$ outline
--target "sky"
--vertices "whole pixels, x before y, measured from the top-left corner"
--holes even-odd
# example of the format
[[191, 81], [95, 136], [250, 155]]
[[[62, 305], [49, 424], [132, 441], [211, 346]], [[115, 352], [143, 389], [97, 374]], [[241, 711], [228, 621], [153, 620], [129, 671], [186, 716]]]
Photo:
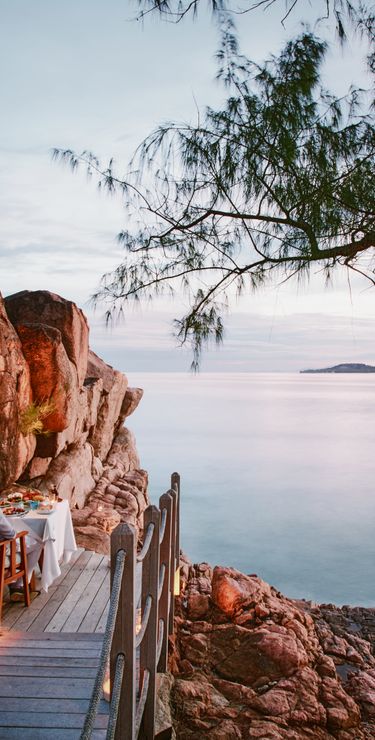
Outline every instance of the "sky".
[[[164, 301], [128, 313], [123, 323], [106, 330], [100, 307], [94, 314], [88, 299], [97, 288], [102, 274], [115, 268], [122, 258], [115, 236], [125, 226], [121, 199], [100, 194], [83, 173], [74, 174], [51, 160], [51, 147], [91, 150], [105, 161], [113, 156], [123, 172], [135, 148], [154, 127], [166, 120], [194, 120], [197, 108], [219, 105], [225, 94], [215, 79], [216, 29], [207, 15], [172, 26], [149, 16], [143, 24], [135, 20], [136, 4], [122, 0], [64, 0], [64, 4], [45, 0], [0, 0], [0, 80], [1, 100], [0, 145], [0, 290], [4, 296], [22, 290], [48, 289], [76, 302], [85, 311], [91, 324], [91, 346], [109, 362], [124, 371], [188, 371], [191, 358], [188, 350], [178, 347], [172, 335], [171, 321], [184, 305]], [[224, 346], [207, 352], [202, 361], [202, 371], [290, 371], [347, 361], [375, 363], [374, 334], [374, 293], [362, 279], [353, 280], [349, 289], [346, 275], [339, 276], [326, 290], [321, 275], [315, 274], [308, 285], [274, 285], [233, 305], [228, 317]], [[241, 16], [238, 24], [243, 51], [258, 62], [280, 49], [286, 39], [300, 28], [297, 14], [283, 28], [277, 11]], [[353, 40], [342, 54], [334, 43], [325, 70], [326, 82], [340, 95], [351, 82], [367, 85], [358, 43]]]

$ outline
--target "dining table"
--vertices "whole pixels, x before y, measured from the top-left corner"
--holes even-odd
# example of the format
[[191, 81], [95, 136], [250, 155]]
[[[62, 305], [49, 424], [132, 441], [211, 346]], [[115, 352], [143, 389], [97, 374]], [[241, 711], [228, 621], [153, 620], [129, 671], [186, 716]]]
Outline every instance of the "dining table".
[[[27, 549], [32, 548], [34, 557], [28, 560], [41, 563], [41, 589], [46, 592], [53, 583], [61, 574], [61, 563], [68, 563], [77, 548], [74, 533], [71, 514], [68, 501], [62, 500], [55, 503], [52, 512], [44, 513], [42, 508], [31, 509], [22, 515], [6, 517], [16, 532], [24, 531], [28, 533], [26, 540]], [[33, 569], [33, 564], [28, 575], [31, 579]]]

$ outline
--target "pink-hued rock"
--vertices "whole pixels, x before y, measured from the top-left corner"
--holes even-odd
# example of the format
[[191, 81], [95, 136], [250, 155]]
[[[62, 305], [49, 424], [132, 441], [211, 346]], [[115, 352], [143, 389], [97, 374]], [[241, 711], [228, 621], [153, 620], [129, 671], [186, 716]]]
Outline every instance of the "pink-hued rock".
[[61, 332], [62, 341], [69, 359], [75, 366], [80, 387], [82, 385], [86, 376], [87, 367], [89, 327], [86, 318], [83, 313], [74, 303], [48, 291], [29, 291], [25, 290], [7, 297], [5, 301], [7, 313], [13, 325], [28, 323], [38, 323], [53, 327]]
[[215, 568], [213, 573], [212, 584], [212, 598], [214, 602], [223, 612], [229, 616], [233, 616], [240, 610], [250, 606], [254, 606], [266, 596], [271, 598], [271, 590], [269, 585], [258, 578], [245, 575], [232, 568]]
[[[190, 566], [184, 560], [182, 570], [181, 595], [176, 604], [176, 630], [169, 667], [175, 677], [172, 700], [177, 738], [221, 737], [258, 738], [265, 740], [369, 740], [375, 737], [375, 660], [368, 641], [356, 632], [348, 633], [354, 617], [332, 607], [326, 620], [324, 610], [288, 599], [256, 576], [246, 576], [231, 568], [210, 568], [206, 563]], [[349, 673], [349, 681], [343, 682], [337, 672], [341, 666], [346, 670], [350, 659], [355, 673]], [[364, 624], [375, 627], [375, 610], [364, 610]], [[359, 660], [366, 666], [366, 671], [358, 670]]]
[[71, 409], [71, 419], [69, 424], [66, 429], [59, 433], [47, 436], [39, 435], [37, 442], [37, 454], [41, 457], [57, 457], [64, 449], [73, 444], [81, 444], [85, 442], [96, 423], [98, 411], [102, 396], [102, 380], [93, 380], [89, 382], [85, 381], [84, 385], [79, 388], [77, 383], [70, 389]]
[[188, 598], [188, 615], [190, 620], [200, 620], [206, 615], [209, 608], [209, 597], [207, 594], [197, 593], [191, 593]]
[[29, 480], [35, 478], [39, 478], [45, 476], [47, 472], [49, 465], [53, 458], [42, 458], [34, 456], [31, 461], [25, 472], [26, 478]]
[[118, 371], [114, 371], [114, 382], [109, 392], [102, 394], [99, 405], [96, 422], [89, 434], [88, 438], [94, 449], [96, 456], [103, 461], [106, 457], [111, 447], [114, 437], [122, 424], [121, 408], [127, 387], [127, 377]]
[[347, 685], [350, 693], [361, 708], [363, 715], [369, 719], [375, 720], [375, 667], [367, 671], [361, 671], [357, 673], [352, 673]]
[[97, 529], [110, 534], [114, 528], [118, 525], [121, 520], [121, 518], [118, 512], [109, 506], [103, 505], [97, 506], [87, 505], [82, 509], [74, 509], [72, 512], [73, 525], [81, 527], [92, 525], [97, 527]]
[[136, 446], [136, 441], [132, 432], [126, 427], [120, 427], [113, 440], [111, 448], [106, 459], [106, 466], [118, 466], [119, 462], [127, 474], [131, 470], [136, 470], [140, 468], [140, 462]]
[[97, 552], [106, 555], [110, 552], [110, 536], [109, 534], [98, 529], [97, 526], [91, 525], [86, 525], [84, 526], [75, 526], [75, 530], [76, 540], [79, 547]]
[[[141, 469], [134, 438], [130, 431], [122, 426], [125, 417], [134, 411], [142, 396], [142, 389], [128, 389], [127, 377], [111, 367], [89, 350], [87, 320], [75, 304], [47, 291], [24, 291], [7, 298], [6, 302], [11, 320], [9, 320], [0, 296], [0, 411], [0, 487], [12, 486], [18, 478], [22, 484], [47, 492], [53, 485], [61, 497], [70, 501], [79, 544], [90, 549], [109, 554], [110, 534], [119, 521], [131, 522], [140, 537], [143, 526], [143, 512], [149, 502], [147, 491], [148, 474]], [[34, 434], [20, 433], [22, 414], [26, 409], [30, 413], [47, 400], [51, 405], [50, 413], [43, 417], [43, 434], [34, 426]]]
[[69, 501], [70, 507], [84, 508], [86, 498], [95, 485], [95, 481], [92, 474], [94, 455], [93, 450], [90, 444], [86, 442], [61, 453], [50, 464], [47, 472], [39, 486], [42, 491], [48, 491], [52, 486], [56, 486], [60, 497]]
[[125, 394], [121, 409], [121, 415], [124, 419], [130, 416], [135, 410], [138, 406], [143, 396], [143, 390], [139, 388], [132, 388], [128, 387]]
[[[79, 489], [77, 479], [80, 471], [80, 481], [90, 481], [91, 491], [75, 502], [79, 505], [84, 502], [79, 510], [74, 509], [72, 514], [78, 545], [109, 555], [109, 537], [104, 537], [100, 542], [100, 535], [95, 534], [93, 530], [104, 532], [108, 535], [121, 520], [133, 525], [140, 536], [143, 526], [143, 511], [149, 503], [147, 491], [148, 477], [146, 472], [136, 468], [133, 463], [138, 463], [134, 437], [126, 428], [122, 428], [115, 438], [110, 452], [104, 465], [92, 455], [73, 469], [77, 475], [63, 480], [63, 485], [70, 488], [71, 502]], [[56, 485], [59, 491], [59, 478], [54, 467], [41, 485]], [[100, 475], [93, 484], [93, 478], [99, 471]], [[74, 484], [74, 495], [72, 492]]]
[[31, 405], [32, 397], [29, 369], [22, 351], [20, 340], [5, 311], [3, 300], [0, 293], [0, 489], [15, 481], [23, 471], [32, 457], [35, 449], [35, 437], [31, 434], [25, 435], [20, 432], [20, 420], [22, 413]]
[[115, 382], [116, 372], [113, 367], [107, 364], [90, 349], [89, 348], [86, 378], [101, 379], [103, 384], [103, 389], [106, 394], [110, 392]]
[[211, 645], [213, 667], [218, 674], [230, 680], [234, 679], [245, 685], [252, 685], [263, 676], [267, 676], [271, 681], [285, 676], [289, 676], [308, 663], [308, 658], [302, 645], [298, 644], [294, 634], [282, 627], [275, 625], [250, 631], [246, 628], [231, 624], [229, 625], [220, 625], [213, 630]]
[[67, 428], [70, 422], [73, 410], [71, 401], [72, 397], [72, 388], [75, 383], [75, 369], [70, 363], [63, 344], [60, 331], [52, 327], [39, 324], [17, 324], [17, 332], [21, 341], [23, 353], [27, 361], [30, 371], [30, 378], [34, 402], [37, 406], [49, 401], [52, 410], [43, 420], [43, 429], [47, 432], [60, 432]]

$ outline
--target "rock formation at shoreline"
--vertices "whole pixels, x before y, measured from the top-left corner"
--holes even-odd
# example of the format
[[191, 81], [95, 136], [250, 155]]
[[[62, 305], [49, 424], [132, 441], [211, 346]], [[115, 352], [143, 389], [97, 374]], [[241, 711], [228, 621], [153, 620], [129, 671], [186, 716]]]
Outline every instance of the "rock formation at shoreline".
[[375, 736], [375, 659], [374, 655], [375, 609], [340, 609], [330, 605], [320, 606], [288, 599], [255, 575], [248, 576], [230, 568], [212, 568], [205, 563], [193, 566], [186, 563], [182, 569], [182, 593], [179, 599], [170, 668], [174, 678], [171, 699], [176, 735], [180, 740], [255, 738], [263, 740], [372, 740]]
[[147, 493], [147, 473], [141, 469], [133, 435], [123, 425], [125, 420], [137, 407], [143, 392], [138, 388], [129, 388], [126, 376], [109, 366], [89, 349], [89, 328], [84, 314], [75, 304], [47, 291], [24, 291], [0, 300], [0, 489], [5, 490], [17, 482], [46, 492], [55, 485], [60, 496], [70, 502], [78, 544], [99, 552], [108, 553], [110, 532], [121, 521], [127, 521], [142, 530], [144, 508], [149, 504]]

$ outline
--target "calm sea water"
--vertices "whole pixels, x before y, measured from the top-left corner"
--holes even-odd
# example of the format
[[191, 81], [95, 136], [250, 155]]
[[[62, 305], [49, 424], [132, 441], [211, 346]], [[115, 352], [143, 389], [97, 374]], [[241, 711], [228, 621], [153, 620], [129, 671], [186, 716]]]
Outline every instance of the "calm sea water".
[[346, 604], [375, 605], [375, 466], [374, 443], [375, 413], [375, 375], [223, 374], [144, 374], [131, 374], [130, 382], [145, 389], [144, 399], [128, 424], [136, 434], [142, 465], [150, 472], [150, 492], [154, 502], [169, 486], [169, 475], [175, 469], [182, 476], [182, 547], [192, 560], [233, 566], [247, 573], [256, 573], [289, 596]]

